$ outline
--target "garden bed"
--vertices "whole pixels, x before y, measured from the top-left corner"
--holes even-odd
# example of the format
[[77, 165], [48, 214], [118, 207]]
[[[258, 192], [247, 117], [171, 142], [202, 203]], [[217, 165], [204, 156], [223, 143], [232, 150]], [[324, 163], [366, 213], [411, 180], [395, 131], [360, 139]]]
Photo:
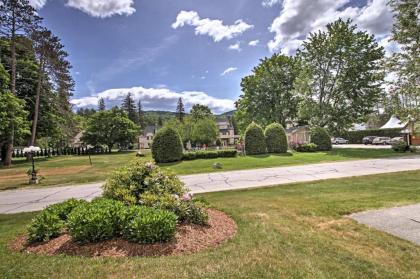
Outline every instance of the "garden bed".
[[208, 225], [204, 226], [191, 224], [185, 225], [178, 225], [175, 239], [167, 243], [145, 244], [138, 244], [129, 242], [126, 240], [118, 238], [100, 242], [80, 245], [73, 241], [69, 234], [64, 234], [58, 237], [45, 242], [30, 244], [27, 243], [27, 236], [20, 236], [10, 245], [10, 249], [14, 251], [20, 251], [28, 253], [43, 255], [58, 255], [62, 254], [74, 256], [99, 257], [122, 257], [145, 256], [157, 256], [187, 254], [203, 250], [207, 248], [216, 246], [231, 238], [235, 235], [237, 228], [235, 222], [224, 213], [214, 209], [208, 209]]

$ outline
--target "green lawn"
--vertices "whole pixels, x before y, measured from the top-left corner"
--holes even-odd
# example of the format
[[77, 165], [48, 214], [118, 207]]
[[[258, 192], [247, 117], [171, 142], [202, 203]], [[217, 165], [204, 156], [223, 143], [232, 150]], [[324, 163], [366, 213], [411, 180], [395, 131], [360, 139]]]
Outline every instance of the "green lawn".
[[[180, 175], [221, 171], [248, 169], [270, 167], [326, 162], [389, 157], [402, 155], [391, 150], [381, 149], [336, 149], [329, 152], [303, 153], [289, 153], [285, 155], [269, 155], [251, 156], [232, 158], [204, 159], [167, 164], [162, 164], [163, 167], [171, 170]], [[105, 180], [107, 175], [113, 170], [136, 158], [134, 152], [127, 152], [123, 153], [116, 153], [92, 156], [92, 167], [87, 156], [65, 156], [50, 158], [36, 158], [36, 167], [44, 178], [39, 186], [45, 186], [67, 184], [73, 183], [74, 184], [101, 181]], [[8, 168], [0, 167], [0, 190], [24, 187], [28, 187], [28, 177], [26, 173], [32, 165], [23, 159], [19, 159], [14, 162], [13, 168]], [[219, 162], [223, 164], [223, 169], [219, 170], [212, 167], [215, 162]], [[152, 160], [149, 152], [142, 160]]]
[[0, 215], [0, 273], [2, 278], [420, 278], [420, 247], [400, 239], [364, 226], [344, 217], [349, 213], [376, 208], [396, 206], [420, 202], [420, 171], [372, 176], [287, 185], [269, 188], [213, 193], [204, 195], [210, 204], [230, 214], [238, 223], [238, 233], [234, 238], [221, 246], [190, 255], [149, 258], [133, 258], [123, 259], [38, 256], [21, 253], [13, 253], [7, 250], [7, 244], [24, 231], [33, 214]]

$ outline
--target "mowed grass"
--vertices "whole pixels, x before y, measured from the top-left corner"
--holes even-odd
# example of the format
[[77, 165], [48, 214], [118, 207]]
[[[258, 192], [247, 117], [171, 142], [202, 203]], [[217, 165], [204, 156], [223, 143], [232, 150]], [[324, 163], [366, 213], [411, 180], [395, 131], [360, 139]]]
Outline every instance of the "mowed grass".
[[[265, 155], [230, 158], [204, 159], [166, 164], [160, 165], [164, 168], [169, 169], [177, 174], [182, 175], [223, 171], [261, 168], [328, 162], [375, 158], [382, 158], [402, 155], [391, 150], [383, 149], [335, 149], [328, 152], [304, 153], [289, 153], [282, 155]], [[122, 166], [135, 159], [136, 152], [131, 152], [116, 153], [91, 156], [92, 160], [92, 166], [87, 156], [64, 156], [49, 158], [36, 158], [36, 167], [43, 178], [41, 182], [37, 187], [67, 184], [78, 184], [82, 183], [102, 181], [106, 179], [107, 175], [115, 169]], [[0, 190], [28, 187], [28, 181], [27, 170], [31, 168], [31, 164], [22, 158], [15, 160], [12, 168], [8, 168], [0, 167]], [[213, 164], [217, 162], [223, 163], [223, 169], [214, 169]], [[150, 153], [148, 151], [145, 157], [138, 159], [148, 161], [152, 160]]]
[[39, 256], [7, 251], [7, 245], [18, 235], [23, 233], [33, 214], [0, 215], [0, 273], [2, 278], [420, 278], [420, 247], [398, 238], [365, 226], [345, 217], [347, 214], [374, 208], [391, 207], [420, 202], [420, 171], [399, 173], [286, 185], [259, 189], [213, 193], [204, 195], [211, 205], [226, 212], [237, 222], [238, 231], [235, 237], [220, 246], [190, 255], [149, 258], [125, 258], [121, 259], [72, 257], [64, 256]]

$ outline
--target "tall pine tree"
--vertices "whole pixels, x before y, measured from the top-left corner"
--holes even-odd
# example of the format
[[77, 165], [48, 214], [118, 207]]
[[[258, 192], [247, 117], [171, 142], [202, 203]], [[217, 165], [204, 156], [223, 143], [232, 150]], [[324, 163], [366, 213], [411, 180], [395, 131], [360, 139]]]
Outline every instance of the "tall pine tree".
[[128, 93], [126, 97], [124, 99], [122, 103], [122, 107], [123, 109], [127, 114], [129, 119], [135, 123], [139, 123], [138, 111], [131, 93]]
[[105, 102], [104, 98], [100, 98], [98, 102], [98, 111], [102, 111], [106, 110]]
[[142, 104], [140, 99], [137, 104], [138, 114], [138, 125], [142, 128], [144, 128], [146, 125], [146, 116], [143, 110]]
[[185, 111], [183, 102], [181, 96], [178, 100], [176, 112], [176, 116], [179, 121], [182, 122], [183, 122], [184, 117], [185, 115]]

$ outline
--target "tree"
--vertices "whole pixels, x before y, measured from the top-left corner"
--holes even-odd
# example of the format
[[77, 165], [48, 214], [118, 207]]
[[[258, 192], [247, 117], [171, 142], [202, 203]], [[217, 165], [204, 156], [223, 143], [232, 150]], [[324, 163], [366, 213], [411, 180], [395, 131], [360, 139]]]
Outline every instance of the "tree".
[[[32, 6], [30, 6], [28, 0], [2, 0], [0, 7], [0, 34], [11, 40], [11, 55], [10, 60], [11, 74], [10, 85], [12, 94], [16, 96], [17, 95], [16, 86], [16, 80], [17, 76], [16, 71], [16, 40], [18, 36], [28, 34], [32, 29], [36, 27], [41, 19], [36, 14], [36, 12]], [[9, 138], [7, 139], [6, 148], [8, 151], [13, 150], [13, 146], [15, 138], [14, 133], [15, 127], [11, 126], [11, 133], [8, 133]], [[5, 163], [11, 163], [12, 152], [6, 152], [6, 156]]]
[[198, 119], [202, 119], [213, 115], [209, 107], [205, 105], [198, 104], [194, 104], [190, 112], [191, 116], [193, 121], [197, 121]]
[[254, 155], [266, 153], [266, 142], [263, 130], [262, 130], [261, 126], [257, 125], [256, 123], [252, 122], [247, 128], [245, 132], [245, 146], [246, 154], [249, 155]]
[[272, 123], [265, 128], [264, 134], [266, 142], [267, 150], [270, 153], [286, 153], [288, 148], [288, 143], [287, 136], [285, 130], [281, 125], [281, 124], [276, 123]]
[[164, 127], [171, 128], [177, 131], [180, 136], [182, 141], [184, 145], [189, 141], [191, 140], [191, 126], [192, 122], [190, 117], [185, 117], [183, 122], [182, 122], [177, 118], [172, 118], [166, 121], [164, 125]]
[[181, 139], [177, 131], [168, 127], [166, 127], [159, 130], [156, 134], [152, 143], [152, 156], [154, 160], [158, 163], [163, 163], [179, 161], [182, 159], [183, 151], [183, 147]]
[[[21, 139], [26, 136], [29, 132], [29, 123], [27, 119], [28, 112], [24, 110], [24, 101], [16, 97], [12, 94], [8, 92], [0, 92], [0, 147], [3, 146], [2, 142], [7, 142], [12, 132], [15, 139], [17, 140]], [[13, 152], [13, 148], [11, 148], [11, 145], [6, 144], [4, 152], [1, 153], [4, 166], [9, 166], [11, 163], [11, 155]]]
[[180, 122], [183, 122], [185, 114], [184, 106], [181, 96], [178, 100], [176, 112], [176, 116]]
[[11, 66], [11, 91], [13, 95], [16, 95], [16, 39], [18, 35], [25, 34], [29, 34], [39, 23], [41, 19], [37, 14], [34, 8], [30, 5], [28, 0], [2, 0], [2, 5], [0, 5], [0, 33], [5, 36], [11, 40], [11, 58], [10, 62]]
[[241, 95], [236, 103], [237, 111], [235, 115], [242, 131], [253, 121], [265, 126], [271, 123], [276, 122], [285, 126], [287, 122], [293, 122], [297, 117], [297, 110], [299, 99], [296, 93], [293, 92], [293, 85], [298, 73], [298, 64], [295, 58], [275, 53], [272, 57], [261, 60], [259, 65], [253, 69], [252, 74], [243, 78], [241, 84], [243, 94]]
[[141, 100], [139, 100], [138, 103], [137, 107], [138, 111], [138, 123], [141, 128], [144, 128], [146, 125], [146, 116], [143, 110]]
[[327, 25], [327, 31], [320, 31], [316, 33], [311, 33], [308, 39], [303, 44], [303, 48], [297, 54], [303, 65], [300, 73], [295, 83], [295, 90], [302, 95], [303, 101], [299, 107], [299, 113], [302, 118], [308, 119], [311, 125], [327, 127], [330, 132], [342, 131], [348, 129], [354, 123], [361, 123], [365, 117], [371, 113], [380, 96], [382, 83], [384, 77], [381, 67], [381, 61], [384, 56], [383, 48], [378, 46], [373, 36], [364, 31], [356, 31], [357, 27], [350, 20], [344, 21], [340, 19]]
[[91, 116], [87, 123], [87, 127], [83, 134], [82, 141], [95, 146], [100, 145], [107, 145], [110, 152], [114, 144], [126, 145], [131, 143], [134, 141], [139, 129], [137, 125], [129, 119], [126, 113], [122, 110], [118, 108], [114, 108], [110, 110], [100, 111]]
[[161, 116], [158, 117], [157, 125], [161, 127], [162, 125], [163, 127], [163, 120]]
[[105, 102], [104, 98], [100, 98], [98, 102], [98, 111], [102, 111], [106, 110]]
[[[68, 55], [64, 50], [59, 38], [53, 35], [52, 32], [45, 28], [40, 28], [32, 32], [31, 37], [33, 44], [38, 64], [38, 76], [35, 101], [33, 113], [31, 138], [29, 144], [30, 145], [34, 145], [36, 140], [38, 123], [40, 112], [40, 103], [44, 88], [44, 83], [51, 84], [56, 84], [58, 91], [62, 86], [61, 90], [64, 100], [63, 105], [68, 95], [68, 90], [72, 90], [68, 87], [72, 85], [72, 80], [68, 73], [71, 67], [66, 59]], [[67, 79], [64, 82], [63, 78]], [[70, 84], [63, 84], [68, 82]]]
[[420, 121], [420, 76], [419, 72], [420, 66], [420, 24], [419, 20], [420, 14], [419, 2], [415, 0], [391, 0], [390, 4], [395, 14], [395, 22], [392, 31], [391, 39], [399, 44], [401, 49], [399, 53], [394, 53], [387, 63], [390, 73], [396, 77], [392, 80], [390, 89], [393, 112], [405, 120], [413, 120], [413, 123]]
[[204, 144], [208, 145], [212, 143], [217, 139], [218, 133], [219, 132], [215, 121], [212, 117], [208, 117], [200, 119], [199, 119], [194, 122], [191, 123], [191, 140], [196, 144]]
[[128, 117], [132, 122], [137, 123], [139, 122], [137, 107], [136, 106], [133, 98], [131, 93], [128, 93], [122, 103], [122, 109], [127, 113]]

